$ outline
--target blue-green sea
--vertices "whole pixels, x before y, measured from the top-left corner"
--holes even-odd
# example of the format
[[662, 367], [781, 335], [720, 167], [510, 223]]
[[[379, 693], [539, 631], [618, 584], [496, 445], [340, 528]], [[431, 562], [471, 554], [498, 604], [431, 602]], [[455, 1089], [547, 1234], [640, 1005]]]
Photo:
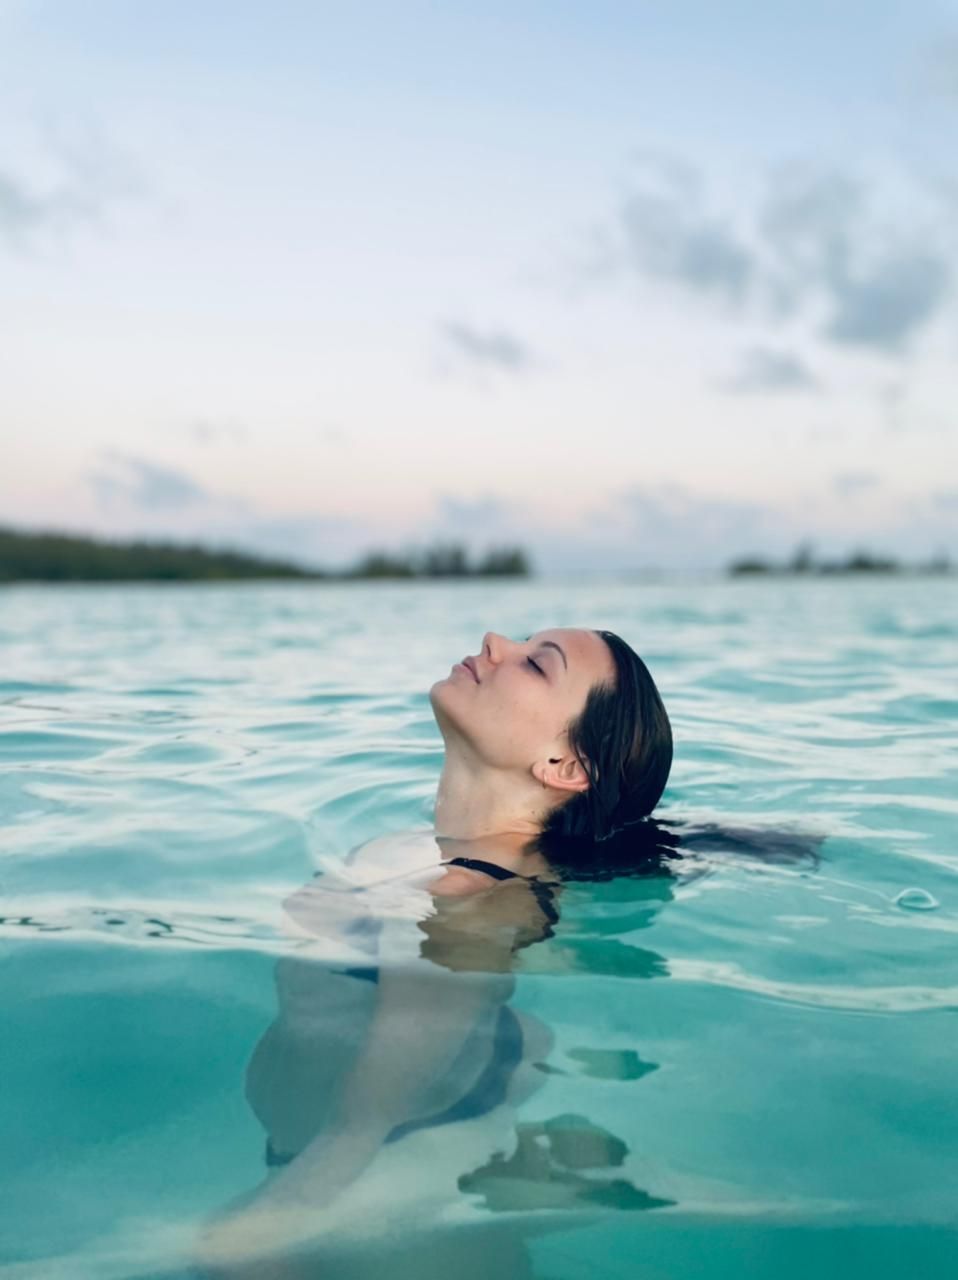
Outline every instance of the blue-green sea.
[[[509, 1111], [426, 1129], [388, 1145], [380, 1173], [361, 1174], [338, 1203], [317, 1205], [317, 1236], [293, 1257], [228, 1271], [235, 1276], [655, 1280], [809, 1280], [958, 1276], [958, 583], [953, 578], [733, 581], [19, 587], [0, 591], [0, 1280], [104, 1280], [201, 1276], [194, 1245], [205, 1224], [264, 1180], [264, 1130], [243, 1089], [247, 1063], [277, 1013], [277, 974], [296, 948], [284, 923], [283, 899], [370, 837], [427, 827], [442, 754], [426, 691], [490, 629], [520, 637], [551, 626], [582, 625], [617, 630], [646, 658], [672, 716], [677, 753], [661, 816], [819, 837], [815, 864], [770, 862], [716, 846], [692, 876], [649, 876], [567, 887], [554, 935], [519, 952], [510, 1006], [549, 1033], [533, 1089]], [[486, 1121], [515, 1136], [492, 1158], [480, 1155]], [[339, 1036], [332, 1008], [322, 1034]]]

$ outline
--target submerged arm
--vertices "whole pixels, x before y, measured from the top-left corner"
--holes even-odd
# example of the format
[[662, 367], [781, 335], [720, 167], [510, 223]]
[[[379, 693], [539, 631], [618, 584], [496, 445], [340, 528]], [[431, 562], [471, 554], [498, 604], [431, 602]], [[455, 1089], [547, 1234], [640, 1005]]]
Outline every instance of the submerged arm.
[[[397, 966], [384, 965], [379, 972], [375, 1009], [367, 1036], [323, 1128], [293, 1160], [270, 1177], [241, 1208], [219, 1219], [207, 1232], [203, 1245], [206, 1260], [234, 1258], [290, 1244], [315, 1230], [311, 1219], [339, 1193], [364, 1172], [397, 1124], [439, 1113], [458, 1099], [480, 1073], [492, 1049], [493, 1015], [511, 995], [515, 983], [510, 973], [513, 931], [501, 927], [483, 911], [482, 895], [468, 905], [463, 900], [439, 902], [435, 916], [417, 926], [425, 935], [422, 957]], [[471, 1080], [450, 1071], [471, 1033], [487, 1019], [490, 1030], [487, 1048], [481, 1043]], [[445, 1094], [441, 1084], [448, 1077], [449, 1091]]]
[[[323, 1130], [271, 1182], [268, 1194], [280, 1200], [296, 1199], [319, 1203], [355, 1179], [373, 1158], [395, 1126], [423, 1115], [426, 1104], [433, 1115], [455, 1101], [465, 1088], [461, 1077], [450, 1082], [453, 1092], [444, 1098], [440, 1087], [472, 1031], [486, 1015], [500, 1007], [510, 996], [514, 982], [506, 974], [454, 973], [423, 961], [402, 968], [380, 970], [376, 1008], [366, 1040]], [[480, 1057], [473, 1076], [477, 1076], [484, 1063]]]

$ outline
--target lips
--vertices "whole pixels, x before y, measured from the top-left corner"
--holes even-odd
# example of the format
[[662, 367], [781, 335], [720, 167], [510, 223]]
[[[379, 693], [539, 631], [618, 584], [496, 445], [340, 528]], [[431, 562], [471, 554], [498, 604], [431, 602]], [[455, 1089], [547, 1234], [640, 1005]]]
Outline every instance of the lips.
[[471, 673], [477, 684], [480, 682], [474, 659], [470, 657], [467, 657], [462, 660], [462, 665], [466, 667]]

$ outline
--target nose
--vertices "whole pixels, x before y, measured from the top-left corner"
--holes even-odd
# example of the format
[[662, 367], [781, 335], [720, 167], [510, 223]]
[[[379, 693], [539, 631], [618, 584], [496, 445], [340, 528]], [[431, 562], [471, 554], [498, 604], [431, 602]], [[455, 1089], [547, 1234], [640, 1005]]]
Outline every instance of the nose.
[[511, 642], [505, 636], [489, 631], [483, 636], [483, 655], [494, 665], [501, 662]]

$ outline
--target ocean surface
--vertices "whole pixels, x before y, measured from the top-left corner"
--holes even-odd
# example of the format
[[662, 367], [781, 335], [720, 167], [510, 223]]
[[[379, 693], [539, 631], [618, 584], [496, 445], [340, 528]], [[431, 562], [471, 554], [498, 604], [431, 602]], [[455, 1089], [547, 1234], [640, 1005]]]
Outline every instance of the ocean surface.
[[[525, 1085], [476, 1113], [396, 1136], [339, 1187], [320, 1169], [315, 1207], [297, 1202], [313, 1233], [284, 1261], [224, 1265], [224, 1276], [621, 1278], [640, 1280], [825, 1280], [958, 1275], [958, 584], [952, 579], [614, 583], [25, 587], [0, 590], [0, 1280], [204, 1276], [203, 1230], [278, 1174], [264, 1163], [265, 1128], [247, 1097], [247, 1065], [276, 1019], [284, 981], [295, 985], [314, 1037], [296, 1090], [280, 1084], [281, 1104], [311, 1106], [329, 1061], [357, 1031], [318, 981], [323, 961], [298, 959], [282, 902], [369, 838], [428, 826], [442, 752], [426, 690], [491, 629], [519, 637], [550, 626], [589, 625], [619, 631], [647, 660], [673, 718], [677, 756], [660, 817], [818, 838], [814, 862], [770, 862], [716, 842], [691, 876], [655, 875], [566, 888], [553, 936], [519, 951], [508, 1005], [526, 1029]], [[440, 1040], [427, 1001], [414, 1016], [423, 1053]]]

